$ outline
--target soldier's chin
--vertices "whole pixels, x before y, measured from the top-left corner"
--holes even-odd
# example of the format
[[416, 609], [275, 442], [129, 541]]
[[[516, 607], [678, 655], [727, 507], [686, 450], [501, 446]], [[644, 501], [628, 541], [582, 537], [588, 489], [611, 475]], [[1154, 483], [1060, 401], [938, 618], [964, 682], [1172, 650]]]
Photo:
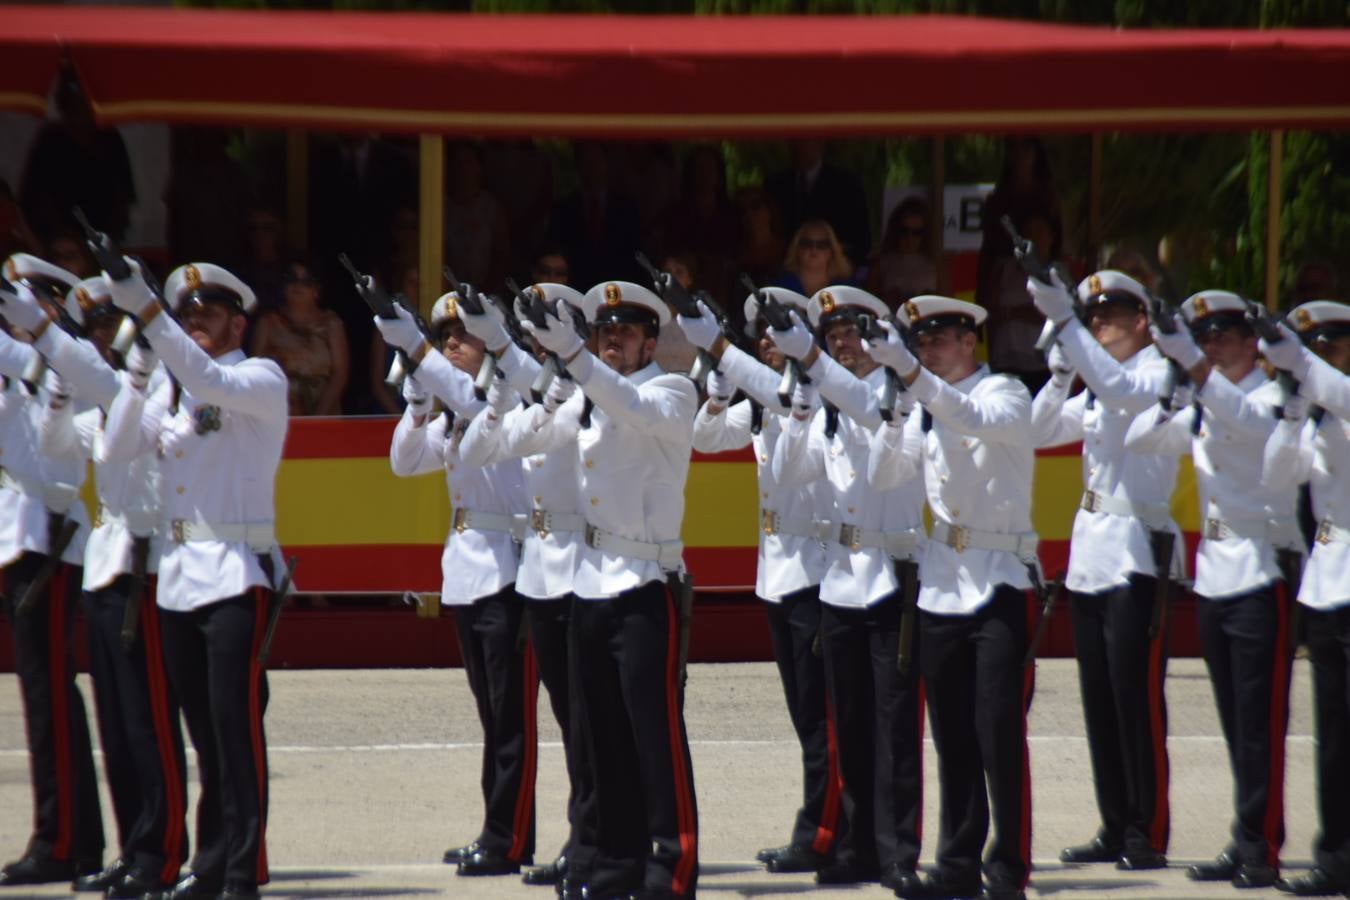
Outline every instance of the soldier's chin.
[[201, 348], [208, 351], [212, 349], [212, 342], [210, 337], [206, 332], [197, 330], [189, 331], [189, 337]]

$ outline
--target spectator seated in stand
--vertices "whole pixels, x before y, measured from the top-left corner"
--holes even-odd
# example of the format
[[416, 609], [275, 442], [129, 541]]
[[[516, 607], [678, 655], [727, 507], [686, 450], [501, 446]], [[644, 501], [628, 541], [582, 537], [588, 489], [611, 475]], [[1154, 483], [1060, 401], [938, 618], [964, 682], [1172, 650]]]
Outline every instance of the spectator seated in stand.
[[937, 293], [937, 280], [931, 245], [931, 218], [929, 206], [923, 199], [913, 196], [900, 201], [889, 215], [875, 263], [869, 267], [867, 289], [886, 303], [893, 312], [913, 296]]
[[261, 315], [253, 335], [252, 354], [274, 359], [286, 374], [289, 386], [289, 413], [293, 416], [336, 415], [341, 413], [341, 397], [347, 382], [350, 362], [345, 331], [340, 316], [322, 306], [320, 285], [313, 269], [305, 261], [295, 260], [286, 265], [282, 307]]
[[852, 283], [854, 267], [828, 222], [821, 220], [810, 220], [797, 229], [788, 247], [783, 272], [776, 281], [777, 285], [810, 297], [825, 286]]
[[505, 209], [485, 188], [482, 150], [477, 144], [467, 141], [455, 141], [448, 146], [446, 152], [446, 177], [445, 228], [446, 260], [460, 280], [483, 290], [494, 290], [500, 287], [508, 269], [510, 257], [509, 229]]

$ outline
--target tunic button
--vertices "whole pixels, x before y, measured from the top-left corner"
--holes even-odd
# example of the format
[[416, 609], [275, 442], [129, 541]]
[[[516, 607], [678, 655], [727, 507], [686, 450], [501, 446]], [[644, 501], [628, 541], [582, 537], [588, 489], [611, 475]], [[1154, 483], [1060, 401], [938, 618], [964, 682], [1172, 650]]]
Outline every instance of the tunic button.
[[181, 459], [183, 456], [183, 452], [180, 448], [179, 450], [175, 451], [175, 458]]
[[585, 463], [586, 468], [591, 469], [594, 465], [594, 461], [591, 459], [587, 459]]
[[542, 496], [535, 496], [533, 499], [535, 504], [538, 505], [542, 504]]
[[598, 505], [599, 501], [599, 497], [591, 497], [590, 500], [591, 505], [594, 506]]
[[762, 496], [763, 499], [767, 499], [769, 496], [768, 492], [764, 492], [763, 491]]
[[856, 476], [854, 471], [850, 471], [848, 474], [849, 479], [851, 480], [855, 478]]
[[455, 467], [456, 466], [452, 463], [448, 463], [447, 465], [447, 469], [451, 471], [453, 471]]
[[453, 498], [455, 501], [459, 501], [461, 499], [461, 495], [460, 493], [456, 493]]
[[185, 486], [180, 485], [176, 487], [176, 494], [182, 495], [185, 491]]
[[951, 512], [954, 519], [960, 517], [960, 513], [959, 509], [954, 508]]
[[855, 512], [855, 507], [853, 506], [848, 506], [847, 511], [851, 514]]
[[940, 482], [945, 484], [948, 480], [948, 476], [943, 474], [940, 478]]

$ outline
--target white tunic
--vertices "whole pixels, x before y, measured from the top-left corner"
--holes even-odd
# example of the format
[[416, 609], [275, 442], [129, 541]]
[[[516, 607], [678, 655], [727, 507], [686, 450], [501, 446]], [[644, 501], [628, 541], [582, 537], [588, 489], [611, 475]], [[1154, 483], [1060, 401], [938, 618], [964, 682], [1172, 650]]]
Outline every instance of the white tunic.
[[[1251, 532], [1251, 536], [1203, 534], [1197, 551], [1195, 592], [1206, 598], [1217, 600], [1233, 598], [1273, 583], [1281, 577], [1275, 547], [1299, 548], [1301, 541], [1296, 520], [1296, 491], [1288, 486], [1274, 488], [1262, 481], [1263, 450], [1277, 423], [1274, 410], [1281, 401], [1280, 388], [1257, 367], [1235, 386], [1216, 370], [1212, 372], [1197, 397], [1203, 409], [1200, 434], [1191, 435], [1197, 409], [1193, 406], [1171, 417], [1158, 406], [1139, 414], [1127, 435], [1127, 449], [1139, 452], [1176, 455], [1191, 453], [1197, 478], [1201, 518], [1230, 522], [1232, 527]], [[1254, 532], [1261, 524], [1275, 520], [1284, 523], [1285, 540], [1273, 541]]]
[[[237, 349], [212, 360], [169, 316], [155, 316], [143, 331], [165, 366], [183, 385], [176, 413], [171, 410], [172, 384], [165, 381], [149, 397], [124, 383], [111, 406], [104, 432], [104, 460], [127, 463], [146, 451], [156, 454], [159, 464], [161, 533], [165, 535], [158, 559], [157, 604], [171, 611], [189, 611], [242, 594], [253, 587], [272, 587], [257, 558], [261, 548], [242, 540], [188, 540], [181, 543], [170, 539], [173, 520], [231, 526], [275, 527], [275, 484], [288, 424], [286, 376], [273, 360], [247, 357]], [[279, 558], [275, 546], [269, 549], [275, 563]]]
[[[921, 464], [929, 507], [936, 522], [1006, 535], [1031, 535], [1030, 511], [1034, 468], [1033, 438], [1028, 427], [1032, 399], [1020, 381], [1001, 375], [991, 375], [984, 367], [952, 385], [923, 369], [910, 389], [932, 416], [932, 428], [924, 435], [920, 415], [911, 414], [902, 427], [884, 426], [878, 430], [870, 448], [869, 478], [880, 491], [915, 477]], [[970, 615], [986, 604], [1000, 584], [1026, 590], [1031, 584], [1025, 561], [1012, 552], [967, 548], [959, 552], [941, 541], [929, 540], [921, 559], [919, 607], [928, 612], [946, 615]]]
[[[1087, 390], [1066, 401], [1067, 389], [1048, 381], [1033, 402], [1032, 427], [1039, 448], [1083, 441], [1083, 480], [1087, 489], [1144, 508], [1160, 511], [1152, 525], [1174, 531], [1180, 547], [1180, 532], [1170, 515], [1170, 502], [1178, 465], [1175, 457], [1128, 451], [1123, 444], [1130, 425], [1138, 414], [1156, 403], [1166, 378], [1167, 362], [1151, 344], [1123, 363], [1117, 363], [1077, 320], [1069, 320], [1060, 336], [1062, 349], [1096, 399], [1092, 409], [1086, 409]], [[1080, 508], [1074, 520], [1066, 585], [1072, 591], [1096, 593], [1127, 584], [1131, 573], [1156, 574], [1148, 535], [1150, 526], [1139, 518]], [[1174, 575], [1181, 572], [1181, 552], [1174, 555]]]

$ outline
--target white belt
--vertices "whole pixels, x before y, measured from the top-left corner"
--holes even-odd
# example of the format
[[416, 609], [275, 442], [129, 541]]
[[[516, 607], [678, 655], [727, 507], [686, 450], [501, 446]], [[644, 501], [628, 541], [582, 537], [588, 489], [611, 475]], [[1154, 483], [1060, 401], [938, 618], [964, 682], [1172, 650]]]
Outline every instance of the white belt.
[[1315, 538], [1316, 542], [1320, 544], [1328, 544], [1333, 542], [1344, 543], [1350, 543], [1350, 528], [1339, 526], [1333, 523], [1328, 517], [1319, 523]]
[[553, 512], [541, 509], [531, 511], [524, 519], [525, 531], [533, 530], [538, 537], [542, 538], [547, 536], [551, 533], [574, 533], [581, 534], [585, 532], [586, 524], [584, 517], [580, 515]]
[[121, 513], [114, 512], [101, 502], [95, 512], [90, 528], [96, 529], [106, 524], [115, 524], [120, 526], [136, 536], [147, 536], [155, 533], [156, 511], [140, 509]]
[[466, 530], [505, 532], [519, 538], [523, 530], [524, 519], [513, 515], [483, 512], [456, 506], [452, 519], [452, 528], [457, 533], [462, 533]]
[[892, 558], [911, 557], [917, 549], [919, 537], [923, 534], [921, 528], [913, 528], [900, 531], [880, 531], [866, 530], [854, 525], [840, 523], [837, 533], [837, 542], [854, 552], [864, 548], [885, 550]]
[[1082, 509], [1092, 512], [1103, 512], [1119, 516], [1139, 519], [1151, 528], [1158, 530], [1166, 529], [1169, 525], [1170, 507], [1165, 504], [1135, 503], [1090, 490], [1083, 494], [1080, 504]]
[[43, 484], [23, 476], [17, 475], [6, 468], [0, 467], [0, 487], [5, 487], [23, 494], [43, 504], [48, 510], [62, 515], [66, 514], [78, 495], [77, 486], [56, 482], [49, 484]]
[[1239, 538], [1268, 541], [1277, 545], [1291, 544], [1301, 545], [1301, 538], [1296, 521], [1291, 517], [1277, 518], [1252, 517], [1248, 518], [1231, 518], [1208, 517], [1203, 520], [1201, 533], [1205, 539], [1216, 540]]
[[935, 522], [931, 537], [932, 540], [950, 547], [959, 553], [972, 549], [1014, 553], [1022, 562], [1034, 562], [1039, 538], [1034, 532], [1014, 534], [978, 530], [959, 525], [953, 525], [943, 522]]
[[681, 565], [683, 545], [681, 541], [650, 542], [628, 539], [588, 524], [584, 528], [585, 543], [591, 548], [621, 556], [658, 562], [664, 571], [674, 571]]
[[760, 521], [763, 535], [781, 535], [825, 541], [829, 539], [831, 532], [831, 523], [827, 520], [814, 520], [801, 517], [786, 517], [773, 510], [761, 509]]
[[266, 552], [276, 545], [274, 522], [236, 523], [210, 523], [193, 520], [171, 519], [163, 532], [173, 543], [203, 542], [246, 543], [254, 552]]

